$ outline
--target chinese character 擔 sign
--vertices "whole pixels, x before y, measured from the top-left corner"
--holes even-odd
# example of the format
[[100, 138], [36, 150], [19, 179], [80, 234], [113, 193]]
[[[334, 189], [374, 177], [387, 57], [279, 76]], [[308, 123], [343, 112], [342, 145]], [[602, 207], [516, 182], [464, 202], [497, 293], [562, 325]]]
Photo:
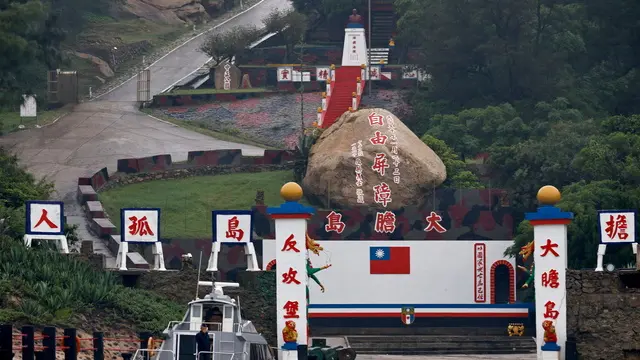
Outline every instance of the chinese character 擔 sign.
[[474, 245], [474, 297], [476, 303], [482, 303], [486, 302], [486, 244], [478, 243]]
[[132, 208], [130, 209], [121, 209], [121, 231], [122, 241], [140, 243], [151, 243], [160, 241], [159, 233], [160, 215], [160, 209], [136, 208]]
[[26, 235], [60, 235], [64, 234], [64, 220], [63, 203], [55, 201], [27, 201], [26, 206], [27, 211], [26, 224]]
[[231, 210], [212, 211], [213, 221], [212, 220], [213, 227], [212, 232], [214, 237], [213, 241], [228, 244], [246, 244], [252, 241], [252, 211]]
[[614, 243], [633, 243], [636, 241], [635, 226], [635, 211], [629, 210], [607, 210], [598, 212], [599, 222], [599, 227], [601, 243], [605, 244]]

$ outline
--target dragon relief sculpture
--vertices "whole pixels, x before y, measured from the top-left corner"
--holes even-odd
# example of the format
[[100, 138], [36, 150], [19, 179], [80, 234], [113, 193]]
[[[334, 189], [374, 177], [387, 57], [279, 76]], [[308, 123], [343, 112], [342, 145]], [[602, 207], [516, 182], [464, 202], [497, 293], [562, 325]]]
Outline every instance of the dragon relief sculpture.
[[[528, 274], [529, 276], [522, 288], [528, 288], [534, 279], [535, 275], [535, 264], [533, 261], [528, 269], [524, 266], [518, 265], [518, 268]], [[526, 262], [533, 253], [534, 249], [534, 241], [531, 241], [520, 249], [519, 255], [522, 255], [523, 263]]]

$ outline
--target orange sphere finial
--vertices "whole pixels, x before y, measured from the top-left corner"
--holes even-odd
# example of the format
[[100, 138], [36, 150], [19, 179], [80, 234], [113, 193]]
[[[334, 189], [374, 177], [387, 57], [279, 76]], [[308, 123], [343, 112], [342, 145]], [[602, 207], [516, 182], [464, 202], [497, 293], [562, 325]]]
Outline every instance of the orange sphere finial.
[[559, 190], [555, 187], [550, 185], [546, 185], [539, 189], [537, 195], [537, 199], [540, 204], [547, 205], [554, 205], [559, 202], [561, 198], [561, 194]]
[[300, 185], [294, 182], [290, 182], [283, 185], [280, 191], [281, 197], [286, 201], [299, 201], [303, 195], [303, 191]]

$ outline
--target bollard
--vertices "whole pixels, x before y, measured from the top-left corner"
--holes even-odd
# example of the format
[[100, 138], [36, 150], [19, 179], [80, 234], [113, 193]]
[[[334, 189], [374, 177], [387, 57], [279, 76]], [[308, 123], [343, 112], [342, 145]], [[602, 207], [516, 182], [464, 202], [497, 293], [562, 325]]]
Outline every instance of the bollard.
[[12, 359], [14, 354], [12, 350], [13, 346], [13, 339], [12, 332], [13, 330], [12, 325], [8, 325], [2, 324], [4, 325], [0, 325], [0, 359], [4, 360], [5, 359]]
[[56, 346], [56, 327], [45, 327], [42, 332], [43, 338], [42, 343], [44, 348], [42, 352], [42, 359], [47, 360], [55, 360]]
[[35, 343], [34, 338], [34, 326], [23, 326], [21, 332], [23, 334], [22, 339], [22, 360], [34, 360]]
[[104, 333], [102, 332], [93, 332], [93, 334], [94, 360], [104, 360]]
[[79, 349], [77, 349], [76, 338], [77, 336], [76, 329], [72, 328], [64, 328], [64, 337], [63, 341], [65, 349], [64, 350], [64, 360], [77, 360], [77, 354]]
[[134, 354], [128, 353], [122, 353], [121, 355], [123, 359], [124, 360], [131, 360], [131, 359], [133, 355]]
[[[148, 348], [148, 342], [152, 335], [150, 332], [142, 332], [139, 334], [140, 344], [140, 349], [143, 350]], [[149, 351], [142, 351], [143, 357], [144, 360], [149, 360], [150, 356]]]
[[298, 345], [297, 348], [298, 356], [298, 360], [307, 360], [308, 358], [308, 346], [306, 345]]

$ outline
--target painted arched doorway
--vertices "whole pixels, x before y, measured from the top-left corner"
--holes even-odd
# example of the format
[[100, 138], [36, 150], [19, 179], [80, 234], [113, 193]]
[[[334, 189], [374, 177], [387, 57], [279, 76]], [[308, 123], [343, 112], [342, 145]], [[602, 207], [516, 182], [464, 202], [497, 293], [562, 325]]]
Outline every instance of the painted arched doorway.
[[515, 303], [515, 271], [512, 264], [505, 260], [498, 260], [492, 264], [490, 273], [491, 281], [491, 304], [498, 304]]

